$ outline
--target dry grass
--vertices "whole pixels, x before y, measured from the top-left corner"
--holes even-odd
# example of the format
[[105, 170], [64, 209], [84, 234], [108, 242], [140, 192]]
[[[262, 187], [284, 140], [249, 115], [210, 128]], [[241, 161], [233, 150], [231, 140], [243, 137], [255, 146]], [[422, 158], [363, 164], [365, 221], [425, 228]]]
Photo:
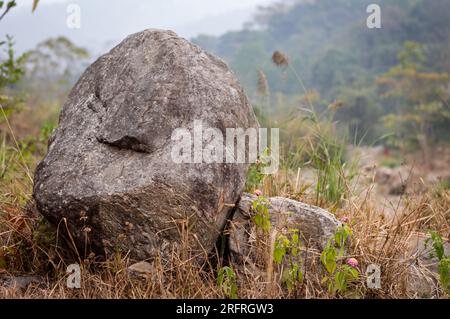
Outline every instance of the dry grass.
[[[0, 277], [27, 275], [38, 276], [40, 282], [31, 284], [25, 289], [0, 288], [0, 298], [220, 298], [226, 296], [217, 284], [217, 272], [224, 261], [219, 259], [219, 263], [206, 263], [201, 266], [185, 243], [174, 249], [169, 260], [156, 259], [153, 264], [153, 272], [144, 278], [132, 274], [127, 269], [131, 262], [126, 255], [117, 254], [106, 261], [98, 261], [92, 258], [82, 260], [64, 247], [53, 229], [24, 205], [24, 199], [30, 199], [31, 184], [24, 182], [25, 178], [14, 183], [1, 183], [0, 226]], [[237, 274], [238, 294], [240, 298], [336, 298], [347, 297], [370, 298], [392, 298], [421, 297], [407, 290], [409, 280], [413, 278], [412, 270], [425, 273], [437, 283], [437, 273], [430, 273], [429, 268], [416, 264], [416, 256], [409, 254], [412, 238], [425, 235], [430, 228], [445, 236], [449, 231], [450, 196], [448, 191], [439, 194], [431, 193], [409, 196], [407, 206], [398, 215], [395, 222], [386, 222], [370, 199], [370, 191], [365, 199], [348, 200], [334, 211], [338, 218], [346, 216], [354, 233], [347, 255], [359, 259], [361, 271], [370, 263], [380, 264], [382, 271], [382, 290], [367, 289], [363, 275], [351, 285], [347, 294], [332, 294], [320, 283], [323, 275], [318, 260], [320, 252], [308, 250], [307, 258], [310, 266], [303, 282], [290, 292], [282, 284], [279, 273], [272, 263], [273, 246], [269, 240], [260, 242], [265, 261], [264, 270], [252, 272], [230, 264]], [[65, 269], [72, 262], [79, 262], [82, 270], [82, 289], [67, 289]], [[286, 193], [282, 195], [305, 201], [312, 201], [306, 195]], [[277, 176], [265, 180], [265, 184], [274, 185], [279, 178], [285, 182], [285, 177]], [[444, 293], [440, 290], [433, 293], [439, 297], [445, 297]], [[189, 234], [181, 237], [187, 238]]]
[[[42, 146], [35, 151], [29, 151], [12, 135], [13, 130], [7, 122], [0, 154], [2, 173], [0, 181], [0, 298], [223, 298], [229, 296], [217, 283], [217, 275], [222, 266], [230, 266], [236, 274], [237, 295], [241, 298], [416, 298], [424, 297], [408, 288], [418, 275], [421, 279], [429, 281], [433, 289], [428, 296], [443, 298], [448, 297], [439, 286], [437, 273], [429, 270], [434, 266], [421, 263], [412, 249], [413, 240], [427, 237], [428, 230], [436, 230], [447, 242], [450, 229], [450, 190], [431, 190], [421, 193], [404, 195], [405, 205], [396, 208], [394, 221], [387, 221], [376, 202], [380, 200], [368, 184], [363, 196], [356, 194], [349, 180], [345, 187], [349, 194], [339, 205], [321, 200], [321, 206], [333, 212], [337, 218], [347, 217], [354, 233], [344, 258], [353, 257], [359, 261], [360, 278], [351, 283], [346, 293], [330, 293], [322, 283], [323, 269], [319, 260], [320, 252], [303, 246], [304, 278], [290, 292], [283, 283], [280, 266], [273, 263], [274, 233], [257, 242], [256, 251], [261, 252], [261, 266], [252, 268], [248, 265], [229, 264], [227, 259], [217, 253], [211, 258], [210, 252], [204, 252], [206, 263], [199, 265], [197, 256], [188, 247], [190, 234], [180, 234], [181, 245], [174, 247], [169, 260], [156, 259], [153, 263], [153, 271], [145, 276], [136, 276], [128, 271], [131, 261], [124, 252], [110, 257], [104, 262], [92, 257], [80, 258], [64, 245], [56, 230], [49, 225], [34, 211], [31, 201], [32, 182], [29, 177], [39, 158], [43, 157]], [[297, 169], [290, 168], [281, 170], [277, 175], [264, 178], [260, 187], [267, 196], [280, 195], [313, 204], [317, 203], [314, 188], [300, 178]], [[380, 265], [382, 270], [382, 288], [378, 290], [368, 289], [365, 282], [364, 270], [371, 262]], [[82, 288], [73, 290], [67, 288], [66, 266], [74, 262], [79, 263], [82, 271]], [[24, 289], [11, 287], [5, 279], [19, 276], [34, 276], [36, 280]]]

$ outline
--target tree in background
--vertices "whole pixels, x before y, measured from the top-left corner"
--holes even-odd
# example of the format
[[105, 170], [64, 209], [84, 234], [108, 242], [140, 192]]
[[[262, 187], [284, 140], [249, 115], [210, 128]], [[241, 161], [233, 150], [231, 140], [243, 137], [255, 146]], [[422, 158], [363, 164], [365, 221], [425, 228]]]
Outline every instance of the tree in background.
[[[16, 58], [14, 50], [14, 42], [11, 36], [7, 35], [5, 40], [0, 42], [0, 104], [4, 113], [8, 114], [12, 112], [17, 104], [22, 100], [20, 96], [14, 93], [12, 94], [8, 94], [11, 88], [13, 88], [24, 74], [23, 64], [25, 57], [24, 55]], [[15, 0], [9, 0], [8, 2], [0, 1], [0, 23], [5, 17], [17, 4]], [[32, 11], [34, 12], [38, 4], [39, 0], [33, 0]]]
[[61, 36], [60, 37], [48, 39], [38, 44], [35, 49], [30, 50], [24, 54], [24, 63], [25, 75], [21, 83], [22, 87], [28, 92], [32, 92], [34, 96], [43, 100], [62, 99], [81, 73], [86, 67], [90, 56], [87, 50], [77, 46], [65, 37]]
[[395, 142], [399, 147], [418, 146], [422, 150], [424, 165], [430, 169], [430, 158], [431, 146], [437, 142], [446, 138], [450, 124], [450, 113], [449, 74], [445, 72], [428, 72], [424, 66], [426, 62], [425, 47], [415, 42], [407, 41], [398, 55], [399, 64], [393, 67], [386, 73], [378, 79], [378, 85], [383, 97], [390, 100], [395, 110], [383, 118], [386, 127], [393, 130], [396, 134]]
[[[23, 74], [22, 64], [23, 60], [15, 57], [13, 46], [14, 46], [13, 38], [7, 34], [6, 40], [0, 42], [0, 64], [0, 103], [5, 113], [10, 113], [19, 100], [16, 95], [10, 96], [6, 92], [9, 87], [16, 84]], [[0, 16], [0, 22], [10, 10], [16, 6], [16, 2], [13, 0], [6, 3], [4, 1], [0, 1], [0, 10], [3, 10]]]

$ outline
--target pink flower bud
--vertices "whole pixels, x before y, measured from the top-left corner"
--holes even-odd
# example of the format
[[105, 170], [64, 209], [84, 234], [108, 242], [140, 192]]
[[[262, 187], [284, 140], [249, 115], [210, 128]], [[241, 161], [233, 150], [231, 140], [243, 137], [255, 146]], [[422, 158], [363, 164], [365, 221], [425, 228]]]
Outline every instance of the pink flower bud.
[[348, 223], [349, 221], [349, 220], [348, 216], [344, 216], [341, 218], [341, 222], [344, 223]]
[[257, 190], [254, 191], [254, 195], [258, 196], [258, 197], [262, 195], [262, 191], [261, 191], [257, 189]]
[[353, 268], [357, 268], [359, 263], [358, 263], [357, 259], [353, 258], [349, 258], [348, 260], [347, 258], [347, 264]]

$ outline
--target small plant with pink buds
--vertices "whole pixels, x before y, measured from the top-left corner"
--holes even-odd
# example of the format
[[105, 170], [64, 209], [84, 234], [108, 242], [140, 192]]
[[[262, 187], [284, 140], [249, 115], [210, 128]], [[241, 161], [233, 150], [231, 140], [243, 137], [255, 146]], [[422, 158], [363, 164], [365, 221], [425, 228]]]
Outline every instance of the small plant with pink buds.
[[328, 241], [327, 245], [323, 251], [320, 258], [323, 266], [324, 266], [326, 273], [322, 280], [322, 284], [327, 284], [329, 292], [333, 294], [346, 292], [348, 285], [359, 277], [358, 265], [359, 264], [356, 258], [348, 258], [344, 264], [343, 257], [345, 250], [345, 246], [352, 235], [352, 231], [346, 224], [338, 228], [334, 237]]

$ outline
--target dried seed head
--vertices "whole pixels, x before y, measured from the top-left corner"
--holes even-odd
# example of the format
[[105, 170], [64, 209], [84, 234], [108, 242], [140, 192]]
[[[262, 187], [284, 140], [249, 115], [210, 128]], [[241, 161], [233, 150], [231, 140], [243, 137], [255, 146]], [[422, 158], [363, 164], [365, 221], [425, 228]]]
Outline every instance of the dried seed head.
[[93, 230], [89, 227], [84, 227], [82, 231], [86, 233], [89, 233]]
[[336, 110], [343, 107], [344, 106], [344, 102], [337, 100], [339, 101], [335, 101], [328, 106], [328, 108], [332, 110]]
[[269, 94], [269, 90], [267, 78], [265, 74], [262, 70], [258, 70], [258, 79], [257, 83], [258, 87], [258, 93], [262, 96], [268, 96]]
[[280, 67], [289, 65], [289, 61], [286, 55], [280, 51], [278, 51], [278, 50], [274, 52], [272, 56], [272, 60], [275, 65]]
[[88, 219], [86, 211], [82, 210], [80, 213], [80, 221], [86, 221]]
[[131, 223], [127, 221], [126, 220], [125, 225], [129, 230], [132, 230], [134, 227], [135, 226]]

